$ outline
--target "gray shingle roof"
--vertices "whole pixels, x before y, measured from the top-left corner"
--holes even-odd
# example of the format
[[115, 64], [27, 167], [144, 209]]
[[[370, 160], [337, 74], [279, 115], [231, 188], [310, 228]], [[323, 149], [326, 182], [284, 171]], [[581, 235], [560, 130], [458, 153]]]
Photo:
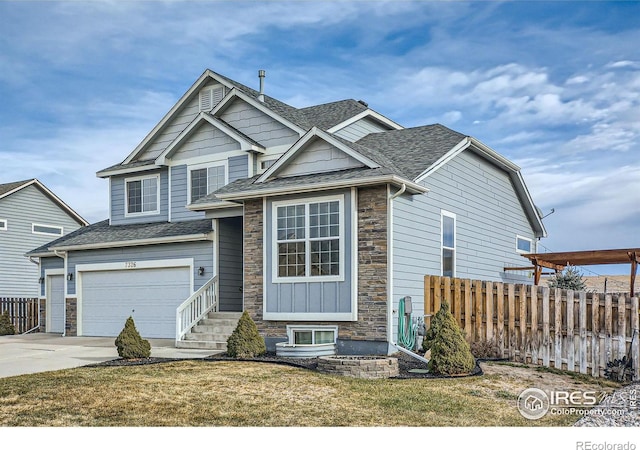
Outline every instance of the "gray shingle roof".
[[175, 237], [208, 233], [212, 231], [212, 222], [209, 218], [191, 221], [177, 222], [163, 222], [109, 226], [109, 220], [101, 221], [80, 229], [31, 251], [26, 255], [44, 253], [49, 252], [48, 248], [102, 244], [168, 237]]
[[361, 145], [381, 152], [397, 166], [403, 176], [413, 180], [454, 147], [467, 136], [439, 124], [369, 134], [356, 142]]
[[22, 186], [27, 183], [28, 183], [34, 180], [33, 179], [30, 179], [21, 181], [16, 182], [12, 182], [3, 184], [0, 184], [0, 196], [1, 196], [9, 192]]
[[112, 171], [122, 169], [134, 168], [138, 167], [151, 166], [155, 166], [155, 158], [150, 160], [144, 160], [134, 161], [127, 164], [122, 164], [122, 163], [111, 166], [101, 170], [100, 172]]
[[328, 130], [336, 125], [345, 121], [368, 109], [364, 104], [352, 99], [343, 100], [314, 106], [303, 108], [300, 110], [307, 118], [311, 124], [323, 130]]

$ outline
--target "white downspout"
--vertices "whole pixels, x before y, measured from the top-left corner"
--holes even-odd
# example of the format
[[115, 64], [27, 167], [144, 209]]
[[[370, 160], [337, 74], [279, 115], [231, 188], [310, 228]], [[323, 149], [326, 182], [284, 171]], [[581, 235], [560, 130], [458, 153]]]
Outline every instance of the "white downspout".
[[58, 257], [63, 258], [64, 262], [64, 272], [63, 276], [64, 288], [63, 314], [64, 320], [64, 326], [63, 330], [62, 337], [66, 337], [66, 301], [68, 290], [67, 275], [68, 271], [67, 260], [67, 253], [64, 251], [53, 250], [54, 254]]

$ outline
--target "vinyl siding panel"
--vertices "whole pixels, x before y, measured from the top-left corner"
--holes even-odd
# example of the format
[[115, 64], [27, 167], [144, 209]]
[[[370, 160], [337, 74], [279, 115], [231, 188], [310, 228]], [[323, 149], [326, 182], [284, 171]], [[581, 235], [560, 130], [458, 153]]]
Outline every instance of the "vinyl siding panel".
[[218, 228], [219, 271], [219, 283], [220, 311], [242, 311], [243, 263], [243, 240], [242, 217], [228, 218], [218, 220]]
[[[353, 264], [352, 257], [351, 219], [352, 200], [350, 191], [337, 191], [327, 195], [344, 194], [344, 270], [344, 281], [273, 283], [272, 265], [276, 263], [275, 257], [272, 253], [272, 238], [273, 234], [272, 225], [273, 202], [268, 200], [265, 215], [266, 245], [269, 246], [265, 249], [266, 267], [265, 273], [266, 283], [266, 311], [276, 313], [310, 313], [314, 312], [333, 313], [351, 313], [352, 277]], [[296, 196], [290, 198], [299, 198], [303, 201], [307, 196]]]
[[[46, 270], [57, 269], [64, 269], [64, 259], [57, 257], [47, 257], [45, 258], [40, 258], [40, 277], [45, 277]], [[40, 295], [45, 296], [46, 294], [45, 287], [46, 289], [44, 282], [40, 287]]]
[[[170, 259], [193, 258], [193, 268], [194, 290], [198, 289], [213, 276], [213, 241], [203, 241], [201, 242], [192, 242], [107, 249], [79, 251], [68, 253], [68, 271], [76, 274], [76, 264], [89, 264]], [[68, 295], [76, 295], [76, 289], [77, 275], [73, 280], [67, 281]], [[197, 273], [200, 266], [205, 267], [205, 273], [202, 277]]]
[[228, 158], [228, 184], [239, 179], [243, 179], [248, 178], [249, 155], [241, 155]]
[[183, 161], [187, 159], [196, 157], [219, 154], [240, 149], [240, 143], [227, 135], [209, 123], [204, 123], [198, 127], [171, 157], [172, 161]]
[[[111, 225], [117, 225], [139, 223], [147, 223], [164, 221], [168, 221], [168, 183], [168, 170], [163, 170], [159, 172], [152, 172], [136, 174], [125, 176], [114, 176], [110, 178], [111, 202]], [[160, 181], [159, 185], [160, 191], [160, 197], [159, 214], [148, 214], [136, 216], [125, 217], [125, 180], [129, 178], [134, 178], [140, 176], [152, 176], [160, 173]]]
[[470, 151], [465, 151], [430, 176], [422, 183], [430, 189], [429, 193], [415, 196], [404, 195], [393, 201], [393, 272], [394, 310], [399, 299], [407, 295], [412, 297], [415, 315], [423, 312], [423, 277], [428, 274], [441, 276], [441, 209], [456, 214], [456, 277], [505, 282], [531, 283], [532, 279], [525, 274], [503, 271], [504, 266], [526, 266], [524, 258], [516, 252], [516, 235], [530, 238], [535, 242], [534, 232], [525, 213], [508, 174]]
[[221, 118], [230, 125], [261, 144], [265, 147], [277, 146], [278, 145], [293, 144], [299, 137], [298, 133], [288, 128], [279, 122], [240, 99], [233, 102], [223, 113]]
[[0, 200], [0, 218], [8, 221], [7, 231], [0, 231], [0, 297], [37, 297], [41, 291], [38, 282], [40, 275], [37, 265], [29, 261], [24, 254], [58, 238], [60, 236], [50, 235], [32, 234], [32, 223], [63, 227], [63, 233], [67, 234], [78, 229], [80, 225], [36, 187], [31, 185]]
[[334, 134], [352, 142], [355, 142], [368, 134], [380, 132], [389, 130], [387, 128], [368, 118], [363, 118], [335, 132]]
[[186, 208], [188, 202], [189, 190], [188, 183], [187, 166], [184, 165], [170, 167], [171, 173], [171, 221], [174, 222], [200, 219], [205, 217], [204, 213], [191, 211]]
[[322, 140], [318, 139], [297, 154], [278, 175], [281, 177], [296, 176], [349, 169], [363, 166], [363, 164], [335, 147]]

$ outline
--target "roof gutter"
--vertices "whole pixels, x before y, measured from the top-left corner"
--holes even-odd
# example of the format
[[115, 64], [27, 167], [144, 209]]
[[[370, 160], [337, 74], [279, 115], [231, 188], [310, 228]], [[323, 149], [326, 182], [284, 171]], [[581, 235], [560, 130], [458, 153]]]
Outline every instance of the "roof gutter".
[[180, 236], [167, 236], [158, 238], [140, 239], [136, 240], [120, 241], [107, 242], [90, 244], [83, 244], [55, 247], [57, 248], [51, 248], [58, 257], [57, 252], [97, 249], [127, 247], [146, 245], [180, 242], [193, 242], [213, 239], [213, 232], [209, 232], [207, 233], [203, 233]]
[[280, 195], [293, 193], [310, 192], [331, 189], [359, 186], [366, 186], [384, 184], [392, 184], [400, 187], [405, 186], [405, 190], [412, 194], [428, 193], [429, 189], [419, 184], [402, 178], [396, 175], [383, 175], [359, 180], [348, 179], [347, 180], [327, 182], [304, 186], [297, 185], [268, 189], [262, 189], [232, 193], [221, 193], [215, 195], [222, 200], [240, 200], [263, 197], [270, 195]]

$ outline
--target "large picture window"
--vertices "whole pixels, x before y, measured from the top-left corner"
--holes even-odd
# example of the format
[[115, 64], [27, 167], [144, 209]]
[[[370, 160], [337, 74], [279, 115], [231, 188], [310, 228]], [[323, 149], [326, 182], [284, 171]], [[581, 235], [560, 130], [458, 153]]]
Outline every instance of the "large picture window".
[[331, 198], [297, 202], [279, 203], [274, 203], [274, 216], [275, 254], [277, 259], [275, 279], [282, 281], [286, 279], [303, 278], [315, 280], [326, 279], [336, 279], [343, 276], [344, 257], [343, 252], [343, 231], [344, 222], [342, 198]]
[[441, 211], [441, 218], [442, 242], [442, 260], [441, 264], [442, 268], [442, 276], [449, 277], [455, 277], [456, 247], [456, 218], [455, 214], [445, 211]]
[[126, 210], [127, 214], [151, 214], [159, 212], [159, 176], [153, 176], [145, 178], [129, 179], [125, 181], [126, 189], [126, 199], [127, 203]]
[[223, 165], [204, 168], [190, 170], [190, 188], [190, 202], [192, 203], [201, 198], [217, 190], [226, 184], [226, 171], [224, 165]]

